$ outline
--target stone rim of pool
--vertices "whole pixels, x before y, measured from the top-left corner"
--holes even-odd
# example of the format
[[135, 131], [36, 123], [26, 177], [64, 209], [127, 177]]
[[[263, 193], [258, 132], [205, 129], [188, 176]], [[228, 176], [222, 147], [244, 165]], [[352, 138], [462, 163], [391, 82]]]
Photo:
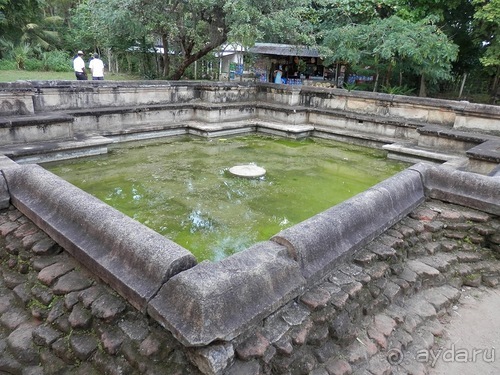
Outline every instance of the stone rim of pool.
[[249, 178], [258, 178], [262, 177], [266, 174], [266, 170], [265, 169], [254, 164], [247, 164], [243, 165], [237, 165], [230, 168], [229, 167], [229, 172], [233, 175], [238, 177]]

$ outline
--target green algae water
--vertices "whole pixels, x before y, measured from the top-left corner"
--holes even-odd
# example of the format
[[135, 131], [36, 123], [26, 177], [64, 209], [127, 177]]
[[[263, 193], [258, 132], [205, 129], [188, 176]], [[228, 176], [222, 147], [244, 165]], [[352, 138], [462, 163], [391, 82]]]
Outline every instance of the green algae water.
[[[199, 261], [206, 259], [217, 261], [269, 238], [275, 234], [359, 193], [406, 168], [407, 164], [388, 160], [382, 151], [323, 140], [292, 140], [258, 136], [246, 136], [225, 139], [169, 138], [124, 143], [116, 145], [105, 155], [44, 165], [45, 168], [191, 251]], [[267, 175], [258, 179], [247, 179], [231, 175], [227, 169], [240, 164], [255, 164], [267, 170]]]

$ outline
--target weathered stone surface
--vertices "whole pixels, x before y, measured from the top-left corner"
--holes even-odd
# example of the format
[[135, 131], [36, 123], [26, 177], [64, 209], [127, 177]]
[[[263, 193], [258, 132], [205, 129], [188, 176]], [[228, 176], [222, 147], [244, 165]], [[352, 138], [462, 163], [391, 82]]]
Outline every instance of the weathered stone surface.
[[62, 315], [66, 312], [63, 301], [62, 300], [58, 300], [53, 304], [47, 317], [47, 322], [51, 323], [53, 322]]
[[55, 241], [50, 238], [47, 237], [42, 239], [34, 244], [31, 250], [36, 254], [44, 254], [42, 255], [52, 254], [56, 253], [61, 250], [60, 248]]
[[270, 344], [268, 340], [260, 333], [256, 333], [256, 334], [236, 348], [236, 353], [239, 358], [246, 361], [253, 358], [263, 356]]
[[66, 294], [73, 291], [77, 291], [85, 289], [92, 285], [93, 281], [85, 276], [78, 272], [73, 271], [62, 276], [58, 279], [53, 287], [54, 294], [59, 295]]
[[379, 243], [375, 243], [368, 246], [368, 247], [372, 252], [378, 256], [379, 260], [385, 261], [388, 260], [393, 259], [396, 257], [397, 253], [395, 249], [391, 247], [384, 244]]
[[291, 305], [283, 314], [282, 317], [285, 322], [292, 326], [298, 325], [302, 323], [310, 313], [309, 312], [309, 311], [300, 305], [294, 302]]
[[39, 354], [37, 349], [32, 340], [32, 334], [37, 325], [29, 323], [18, 326], [7, 338], [7, 344], [18, 361], [26, 365], [37, 365], [39, 361]]
[[41, 285], [35, 285], [31, 290], [32, 295], [40, 302], [44, 305], [49, 305], [53, 298], [54, 297], [51, 290], [48, 288]]
[[392, 332], [395, 327], [396, 327], [396, 323], [393, 319], [386, 315], [382, 314], [377, 314], [373, 319], [373, 328], [380, 332], [386, 336], [389, 336]]
[[125, 339], [125, 336], [123, 332], [117, 329], [108, 329], [103, 331], [100, 337], [104, 350], [111, 355], [116, 355]]
[[417, 315], [423, 320], [437, 317], [436, 316], [436, 311], [433, 305], [428, 302], [422, 298], [418, 299], [414, 299], [409, 303], [408, 308], [409, 313]]
[[227, 375], [238, 375], [242, 374], [253, 375], [260, 375], [261, 373], [261, 369], [258, 361], [252, 361], [246, 362], [240, 361], [236, 361], [227, 372]]
[[77, 329], [87, 329], [90, 327], [92, 320], [92, 316], [91, 312], [82, 305], [77, 303], [73, 308], [68, 318], [68, 320], [72, 328]]
[[33, 340], [36, 345], [45, 346], [49, 346], [63, 335], [60, 332], [51, 327], [47, 325], [40, 325], [33, 330]]
[[407, 266], [419, 276], [422, 277], [428, 277], [430, 278], [438, 276], [440, 272], [434, 268], [427, 265], [419, 261], [413, 260], [411, 260], [407, 262]]
[[16, 229], [18, 228], [19, 224], [11, 222], [8, 222], [1, 225], [0, 226], [0, 235], [5, 236], [12, 232]]
[[21, 243], [24, 248], [27, 249], [31, 248], [33, 245], [40, 241], [45, 240], [47, 239], [47, 235], [45, 233], [41, 232], [36, 232], [28, 236], [24, 236], [22, 239]]
[[301, 296], [300, 301], [313, 310], [319, 309], [325, 307], [328, 303], [331, 297], [329, 292], [325, 289], [320, 288], [316, 288], [313, 290], [307, 292]]
[[452, 302], [441, 293], [438, 290], [434, 289], [429, 289], [423, 293], [423, 297], [432, 305], [433, 305], [437, 312], [447, 307]]
[[166, 283], [149, 305], [148, 313], [171, 330], [178, 339], [186, 345], [197, 345], [206, 344], [217, 339], [230, 339], [244, 331], [256, 317], [263, 318], [275, 308], [288, 301], [306, 284], [296, 262], [289, 258], [285, 248], [271, 242], [263, 242], [223, 260], [217, 263], [204, 262], [174, 277]]
[[[4, 177], [0, 173], [0, 210], [8, 208], [10, 204], [10, 193], [9, 195], [7, 184]], [[2, 233], [1, 226], [2, 223], [0, 221], [0, 233]], [[2, 159], [5, 157], [2, 154]], [[0, 164], [3, 162], [1, 159]]]
[[126, 306], [122, 300], [112, 295], [103, 294], [94, 301], [91, 306], [92, 314], [98, 318], [102, 319], [106, 321], [110, 321], [116, 318], [116, 316], [125, 310]]
[[131, 339], [135, 341], [140, 341], [144, 340], [147, 336], [148, 332], [148, 328], [146, 322], [137, 322], [131, 319], [123, 320], [119, 322], [118, 321], [118, 325], [125, 334]]
[[348, 375], [352, 374], [352, 369], [350, 365], [347, 361], [339, 359], [335, 359], [335, 360], [329, 362], [326, 367], [330, 375]]
[[228, 366], [234, 354], [234, 348], [230, 343], [222, 345], [216, 345], [190, 352], [190, 357], [192, 360], [203, 373], [209, 375], [213, 375], [218, 374]]
[[0, 317], [0, 323], [6, 328], [12, 331], [12, 330], [17, 329], [21, 325], [30, 321], [30, 314], [25, 310], [19, 307], [15, 307], [10, 309], [3, 313]]
[[90, 335], [73, 333], [70, 338], [70, 345], [77, 358], [83, 361], [87, 360], [96, 349], [97, 349], [98, 343], [95, 337]]
[[293, 347], [291, 338], [287, 336], [283, 336], [281, 339], [274, 343], [274, 345], [277, 349], [278, 353], [279, 353], [285, 356], [290, 356], [292, 353], [294, 348]]
[[67, 262], [63, 263], [56, 263], [48, 266], [40, 271], [38, 275], [38, 280], [39, 280], [46, 285], [51, 286], [56, 279], [66, 274], [75, 268], [75, 265], [71, 262]]

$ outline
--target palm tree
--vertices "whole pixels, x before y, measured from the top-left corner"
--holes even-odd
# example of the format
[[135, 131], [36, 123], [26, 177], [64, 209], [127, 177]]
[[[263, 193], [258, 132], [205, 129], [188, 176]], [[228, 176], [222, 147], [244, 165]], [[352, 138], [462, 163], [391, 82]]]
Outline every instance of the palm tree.
[[60, 39], [58, 32], [45, 28], [48, 26], [55, 26], [59, 25], [63, 23], [63, 18], [56, 16], [52, 16], [43, 18], [39, 24], [35, 23], [28, 23], [22, 27], [22, 31], [21, 42], [30, 44], [34, 46], [39, 46], [43, 50], [49, 50], [56, 46]]

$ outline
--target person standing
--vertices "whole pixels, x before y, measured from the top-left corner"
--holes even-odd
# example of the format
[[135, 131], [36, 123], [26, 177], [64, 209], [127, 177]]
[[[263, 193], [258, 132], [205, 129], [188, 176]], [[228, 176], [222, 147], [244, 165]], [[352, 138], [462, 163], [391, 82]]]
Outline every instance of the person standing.
[[94, 80], [104, 80], [104, 64], [97, 53], [96, 54], [95, 52], [94, 57], [91, 61], [90, 60], [89, 67], [91, 71], [93, 81]]
[[73, 60], [73, 66], [75, 73], [76, 79], [79, 80], [87, 80], [87, 76], [85, 68], [85, 63], [82, 56], [84, 55], [83, 51], [79, 50], [77, 53], [77, 57]]
[[278, 68], [274, 72], [274, 83], [282, 84], [282, 68], [280, 64]]

